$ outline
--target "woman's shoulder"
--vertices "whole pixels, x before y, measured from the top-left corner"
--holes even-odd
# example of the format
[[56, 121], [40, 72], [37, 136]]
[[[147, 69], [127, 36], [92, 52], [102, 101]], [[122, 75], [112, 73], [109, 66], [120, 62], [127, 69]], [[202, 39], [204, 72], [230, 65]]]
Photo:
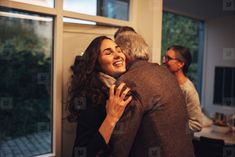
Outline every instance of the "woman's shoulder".
[[181, 88], [190, 89], [195, 89], [195, 87], [192, 81], [188, 78], [186, 78], [186, 80], [181, 86], [180, 84]]
[[197, 94], [197, 91], [192, 81], [188, 78], [187, 78], [185, 82], [185, 84], [184, 82], [181, 86], [180, 84], [180, 87], [184, 93], [188, 95], [190, 93], [194, 95], [196, 92]]
[[196, 99], [194, 98], [199, 99], [199, 96], [197, 91], [194, 85], [190, 79], [189, 81], [188, 77], [186, 81], [183, 85], [183, 86], [180, 85], [181, 88], [186, 97], [192, 99]]

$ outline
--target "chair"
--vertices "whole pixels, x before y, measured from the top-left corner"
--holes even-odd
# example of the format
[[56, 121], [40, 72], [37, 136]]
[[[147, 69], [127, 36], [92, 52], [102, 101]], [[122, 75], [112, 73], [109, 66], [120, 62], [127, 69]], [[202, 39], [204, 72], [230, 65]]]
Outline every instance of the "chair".
[[224, 141], [225, 140], [214, 139], [206, 137], [202, 137], [204, 136], [200, 137], [199, 152], [198, 150], [199, 157], [223, 157]]
[[201, 157], [199, 156], [200, 154], [200, 140], [198, 139], [193, 139], [192, 142], [193, 144], [195, 157]]

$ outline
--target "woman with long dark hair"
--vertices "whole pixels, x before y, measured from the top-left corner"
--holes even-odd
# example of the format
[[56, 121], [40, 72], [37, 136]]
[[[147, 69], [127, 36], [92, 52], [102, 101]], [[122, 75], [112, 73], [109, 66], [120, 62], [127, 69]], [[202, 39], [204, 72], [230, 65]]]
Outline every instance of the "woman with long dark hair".
[[82, 56], [79, 60], [79, 63], [75, 63], [72, 67], [73, 75], [72, 73], [71, 82], [69, 87], [68, 104], [68, 109], [70, 113], [69, 118], [70, 121], [76, 121], [78, 125], [77, 129], [75, 142], [73, 150], [73, 156], [79, 156], [83, 155], [88, 156], [110, 156], [109, 140], [113, 132], [114, 127], [122, 115], [127, 105], [131, 100], [133, 96], [126, 96], [130, 89], [122, 83], [115, 89], [114, 83], [116, 78], [126, 71], [125, 55], [123, 53], [113, 40], [105, 36], [101, 36], [94, 39], [89, 45]]

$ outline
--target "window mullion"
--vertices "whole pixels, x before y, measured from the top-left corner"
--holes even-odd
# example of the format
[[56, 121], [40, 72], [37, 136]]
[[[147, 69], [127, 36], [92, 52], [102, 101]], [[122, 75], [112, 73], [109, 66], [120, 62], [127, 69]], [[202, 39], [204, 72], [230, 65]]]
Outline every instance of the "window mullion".
[[55, 7], [56, 11], [54, 27], [54, 55], [53, 80], [53, 108], [53, 129], [54, 127], [53, 134], [53, 153], [54, 151], [56, 157], [60, 157], [61, 156], [62, 140], [61, 141], [62, 133], [62, 81], [61, 77], [62, 71], [62, 60], [63, 40], [63, 0], [55, 0]]

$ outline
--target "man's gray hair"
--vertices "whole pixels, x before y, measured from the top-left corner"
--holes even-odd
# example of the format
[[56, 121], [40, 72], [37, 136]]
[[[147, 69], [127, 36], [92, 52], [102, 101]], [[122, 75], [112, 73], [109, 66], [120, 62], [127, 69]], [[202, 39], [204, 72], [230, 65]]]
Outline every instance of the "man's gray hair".
[[149, 58], [149, 51], [150, 51], [149, 47], [145, 41], [144, 40], [142, 36], [134, 32], [129, 31], [125, 31], [127, 32], [120, 33], [115, 40], [115, 41], [120, 47], [127, 56], [128, 58], [137, 59], [148, 60]]

